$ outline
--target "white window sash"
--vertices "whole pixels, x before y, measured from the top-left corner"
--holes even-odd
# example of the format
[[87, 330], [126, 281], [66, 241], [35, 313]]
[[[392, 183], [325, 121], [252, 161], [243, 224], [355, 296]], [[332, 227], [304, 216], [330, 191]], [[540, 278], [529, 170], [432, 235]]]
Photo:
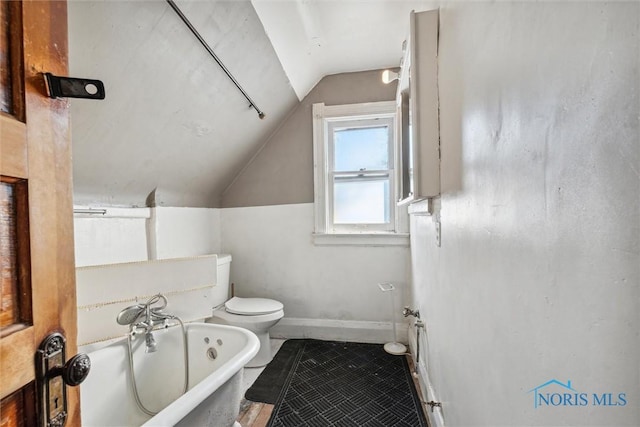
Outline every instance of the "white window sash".
[[337, 233], [351, 231], [361, 233], [369, 231], [374, 231], [378, 232], [382, 231], [393, 232], [395, 229], [395, 209], [392, 197], [385, 200], [385, 207], [389, 212], [389, 221], [384, 223], [336, 223], [333, 218], [334, 208], [334, 193], [336, 178], [346, 178], [345, 182], [358, 182], [389, 181], [389, 191], [393, 194], [394, 183], [393, 170], [378, 170], [380, 171], [354, 172], [337, 172], [329, 173], [328, 201], [328, 211], [330, 232]]

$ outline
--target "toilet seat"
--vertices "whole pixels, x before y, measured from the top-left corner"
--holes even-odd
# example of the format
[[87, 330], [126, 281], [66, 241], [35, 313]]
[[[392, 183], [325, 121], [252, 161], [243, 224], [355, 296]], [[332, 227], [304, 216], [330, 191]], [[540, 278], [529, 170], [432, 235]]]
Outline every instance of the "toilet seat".
[[235, 296], [225, 303], [225, 308], [228, 313], [239, 315], [245, 315], [250, 316], [270, 314], [283, 310], [283, 304], [280, 302], [275, 300], [263, 298], [241, 298]]

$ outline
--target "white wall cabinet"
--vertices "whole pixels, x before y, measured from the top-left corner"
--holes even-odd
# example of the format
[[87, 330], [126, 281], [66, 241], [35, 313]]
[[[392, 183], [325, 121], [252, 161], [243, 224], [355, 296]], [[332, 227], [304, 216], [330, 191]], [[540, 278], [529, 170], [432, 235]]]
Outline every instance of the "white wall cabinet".
[[439, 15], [438, 10], [421, 12], [412, 12], [410, 16], [410, 33], [405, 45], [398, 86], [397, 101], [401, 119], [401, 152], [399, 157], [401, 172], [401, 188], [399, 204], [403, 204], [438, 196], [440, 192], [440, 154], [438, 92], [437, 78], [438, 28]]

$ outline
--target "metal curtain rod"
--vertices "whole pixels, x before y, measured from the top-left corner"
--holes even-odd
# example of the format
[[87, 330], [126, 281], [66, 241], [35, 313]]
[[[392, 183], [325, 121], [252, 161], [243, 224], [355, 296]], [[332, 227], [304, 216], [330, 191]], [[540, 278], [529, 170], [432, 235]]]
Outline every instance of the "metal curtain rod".
[[74, 208], [73, 213], [76, 214], [83, 214], [104, 215], [108, 212], [107, 211], [106, 209], [102, 209], [82, 208]]
[[166, 0], [167, 2], [200, 42], [207, 51], [222, 69], [250, 104], [250, 106], [256, 110], [260, 119], [264, 119], [265, 113], [261, 111], [244, 90], [226, 67], [217, 56], [212, 49], [198, 32], [188, 19], [182, 12], [174, 2], [173, 0]]

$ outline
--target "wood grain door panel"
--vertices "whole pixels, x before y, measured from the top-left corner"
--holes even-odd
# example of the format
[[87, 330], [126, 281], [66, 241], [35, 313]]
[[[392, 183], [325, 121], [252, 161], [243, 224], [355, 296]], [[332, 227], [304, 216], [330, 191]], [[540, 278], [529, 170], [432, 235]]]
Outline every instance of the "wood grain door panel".
[[[11, 216], [1, 227], [8, 230], [8, 244], [1, 244], [3, 260], [7, 259], [10, 287], [7, 299], [12, 306], [0, 328], [0, 425], [16, 422], [31, 426], [38, 417], [34, 413], [35, 404], [34, 381], [35, 377], [34, 356], [39, 343], [52, 332], [60, 332], [65, 335], [68, 355], [76, 354], [76, 311], [71, 166], [68, 103], [63, 99], [51, 99], [46, 95], [43, 73], [50, 72], [56, 75], [67, 75], [67, 10], [65, 1], [18, 1], [0, 0], [0, 113], [0, 172], [4, 193], [11, 193], [4, 203], [7, 207], [4, 217]], [[69, 408], [66, 426], [80, 426], [78, 388], [67, 388]], [[9, 414], [16, 420], [4, 419]]]

